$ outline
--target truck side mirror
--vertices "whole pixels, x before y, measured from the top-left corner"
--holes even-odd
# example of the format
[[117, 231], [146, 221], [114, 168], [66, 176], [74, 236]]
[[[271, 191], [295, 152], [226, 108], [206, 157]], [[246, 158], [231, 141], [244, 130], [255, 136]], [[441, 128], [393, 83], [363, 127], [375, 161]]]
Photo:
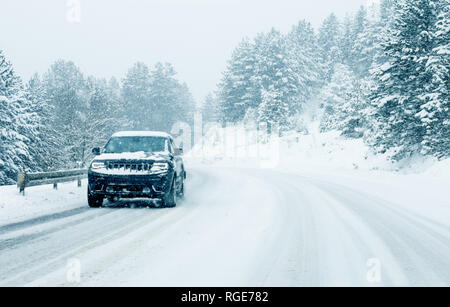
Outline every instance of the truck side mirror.
[[183, 148], [179, 147], [181, 148], [175, 148], [175, 153], [174, 151], [175, 156], [181, 156], [183, 153]]
[[100, 155], [100, 148], [98, 147], [96, 147], [92, 149], [92, 153], [96, 156]]

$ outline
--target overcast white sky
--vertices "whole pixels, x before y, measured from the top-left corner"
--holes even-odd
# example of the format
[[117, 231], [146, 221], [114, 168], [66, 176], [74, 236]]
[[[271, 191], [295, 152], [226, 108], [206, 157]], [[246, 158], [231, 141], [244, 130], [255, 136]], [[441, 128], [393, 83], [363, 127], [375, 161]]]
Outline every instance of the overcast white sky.
[[174, 64], [179, 79], [187, 82], [195, 98], [200, 101], [210, 91], [214, 91], [233, 49], [244, 36], [253, 37], [256, 33], [269, 30], [273, 27], [286, 32], [301, 19], [307, 19], [317, 28], [326, 16], [333, 12], [342, 17], [348, 12], [354, 12], [361, 5], [366, 4], [367, 0], [106, 0], [79, 0], [81, 10], [81, 18], [79, 23], [68, 22], [68, 3], [78, 0], [2, 0], [0, 15], [0, 47], [12, 62], [16, 70], [24, 79], [28, 79], [34, 72], [44, 73], [51, 63], [60, 58], [74, 61], [84, 73], [107, 78], [114, 76], [121, 79], [132, 64], [139, 60], [151, 65], [158, 61], [166, 61]]

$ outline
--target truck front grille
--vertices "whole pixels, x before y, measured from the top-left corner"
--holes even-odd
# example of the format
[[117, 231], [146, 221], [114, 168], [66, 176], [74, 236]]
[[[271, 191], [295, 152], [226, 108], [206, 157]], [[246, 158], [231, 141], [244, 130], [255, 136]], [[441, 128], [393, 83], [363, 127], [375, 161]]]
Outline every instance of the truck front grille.
[[107, 162], [106, 165], [107, 170], [114, 170], [128, 172], [132, 172], [149, 171], [151, 168], [151, 163], [138, 163], [118, 162]]

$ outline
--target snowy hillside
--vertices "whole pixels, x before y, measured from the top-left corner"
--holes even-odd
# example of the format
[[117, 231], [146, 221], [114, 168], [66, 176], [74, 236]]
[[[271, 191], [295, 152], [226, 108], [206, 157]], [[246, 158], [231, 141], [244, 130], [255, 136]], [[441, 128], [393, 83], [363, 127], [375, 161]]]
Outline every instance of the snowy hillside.
[[305, 171], [348, 171], [353, 170], [372, 171], [375, 175], [376, 171], [404, 174], [419, 174], [446, 178], [450, 172], [449, 165], [450, 158], [439, 162], [433, 158], [419, 155], [399, 161], [393, 161], [389, 159], [389, 154], [382, 155], [374, 153], [365, 143], [362, 139], [355, 139], [342, 136], [340, 131], [319, 132], [318, 123], [313, 121], [308, 128], [309, 134], [290, 132], [281, 137], [267, 137], [258, 141], [258, 132], [246, 129], [243, 125], [232, 126], [225, 128], [213, 128], [206, 131], [201, 143], [194, 146], [191, 152], [185, 154], [188, 162], [226, 165], [264, 167], [264, 161], [270, 161], [269, 168], [286, 169]]

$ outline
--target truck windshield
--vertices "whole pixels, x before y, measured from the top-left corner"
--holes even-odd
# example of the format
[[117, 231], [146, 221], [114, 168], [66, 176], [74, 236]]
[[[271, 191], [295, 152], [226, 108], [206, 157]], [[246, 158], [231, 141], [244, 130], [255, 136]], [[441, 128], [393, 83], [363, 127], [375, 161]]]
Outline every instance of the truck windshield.
[[137, 152], [166, 152], [168, 147], [166, 138], [160, 137], [152, 137], [144, 136], [146, 137], [136, 136], [131, 136], [129, 137], [115, 137], [111, 138], [105, 147], [105, 153], [114, 153]]

